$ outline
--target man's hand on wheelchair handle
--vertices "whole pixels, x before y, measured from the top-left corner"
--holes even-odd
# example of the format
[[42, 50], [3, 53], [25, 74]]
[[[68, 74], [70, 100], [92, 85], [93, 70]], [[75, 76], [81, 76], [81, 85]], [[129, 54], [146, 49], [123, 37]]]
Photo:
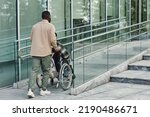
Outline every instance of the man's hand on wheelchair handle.
[[62, 49], [61, 48], [60, 46], [56, 46], [58, 47], [54, 50], [57, 52], [58, 52]]

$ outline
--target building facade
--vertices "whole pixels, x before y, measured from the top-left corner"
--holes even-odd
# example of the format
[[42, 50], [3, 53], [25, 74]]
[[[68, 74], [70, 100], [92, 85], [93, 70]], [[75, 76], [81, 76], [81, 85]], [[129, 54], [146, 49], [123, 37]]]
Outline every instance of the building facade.
[[[33, 24], [41, 20], [41, 12], [44, 10], [50, 10], [52, 18], [52, 22], [56, 27], [58, 35], [58, 40], [66, 46], [72, 56], [74, 62], [79, 58], [83, 58], [83, 53], [88, 54], [96, 50], [101, 49], [99, 46], [96, 46], [96, 42], [98, 45], [100, 41], [106, 40], [114, 36], [118, 36], [123, 32], [127, 31], [131, 33], [126, 35], [134, 36], [142, 32], [149, 32], [149, 25], [144, 24], [139, 26], [135, 25], [144, 22], [148, 22], [150, 19], [150, 0], [0, 0], [0, 63], [0, 87], [10, 86], [15, 82], [25, 79], [30, 77], [31, 69], [31, 61], [29, 56], [30, 44], [30, 32]], [[124, 30], [119, 30], [125, 27], [131, 26], [133, 25], [135, 26]], [[82, 73], [86, 72], [85, 66], [82, 65]], [[83, 75], [78, 77], [82, 77], [83, 81], [79, 84], [86, 82]], [[132, 31], [133, 30], [141, 28], [142, 26], [145, 27], [140, 30]], [[110, 34], [105, 34], [109, 31], [113, 31]], [[86, 51], [82, 52], [84, 45]], [[75, 68], [77, 67], [73, 62]], [[89, 77], [92, 78], [93, 76]]]

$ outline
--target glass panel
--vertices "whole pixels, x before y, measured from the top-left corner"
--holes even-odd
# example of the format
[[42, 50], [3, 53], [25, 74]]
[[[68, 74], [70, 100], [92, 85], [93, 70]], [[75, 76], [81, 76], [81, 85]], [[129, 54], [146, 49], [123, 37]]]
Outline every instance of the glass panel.
[[[65, 3], [63, 4], [65, 5], [64, 8], [64, 25], [65, 25], [64, 29], [66, 29], [65, 34], [67, 36], [70, 36], [68, 37], [67, 37], [66, 42], [69, 43], [67, 42], [72, 42], [72, 38], [71, 37], [72, 33], [71, 26], [72, 21], [71, 18], [71, 6], [70, 2], [72, 1], [68, 0], [64, 0]], [[68, 49], [72, 50], [71, 47]]]
[[15, 4], [14, 0], [0, 0], [0, 87], [7, 86], [11, 84], [15, 81], [15, 43], [14, 43], [16, 39], [16, 6], [16, 2]]
[[[89, 26], [90, 20], [90, 7], [89, 0], [73, 0], [73, 22], [74, 30], [73, 30], [75, 37], [74, 35], [74, 40], [75, 42], [74, 47], [75, 51], [74, 56], [76, 58], [83, 56], [89, 52], [91, 51], [90, 47], [86, 48], [85, 47], [86, 45], [90, 45], [91, 41], [92, 40], [87, 37], [89, 37], [91, 33], [90, 32], [90, 24]], [[86, 79], [85, 74], [85, 61], [84, 56], [83, 59], [76, 59], [75, 62], [74, 70], [75, 68], [75, 73], [78, 79], [76, 79], [75, 84], [75, 86], [80, 85], [85, 82]], [[81, 40], [85, 38], [87, 38], [87, 41], [83, 41]], [[80, 40], [82, 41], [77, 42], [75, 41]]]
[[109, 20], [119, 18], [119, 0], [107, 0], [107, 19]]
[[148, 8], [147, 13], [147, 17], [149, 21], [150, 19], [150, 9], [149, 11], [150, 7], [150, 0], [147, 0], [147, 10]]
[[126, 15], [127, 25], [131, 25], [131, 1], [130, 0], [126, 0], [126, 8], [125, 6], [126, 11], [125, 9]]
[[16, 39], [16, 17], [15, 13], [16, 9], [15, 2], [14, 2], [10, 0], [0, 0], [0, 28], [0, 62], [9, 61], [15, 60], [14, 59], [14, 42]]
[[20, 22], [21, 28], [21, 38], [27, 37], [30, 36], [31, 29], [33, 25], [34, 24], [41, 20], [41, 15], [42, 11], [46, 9], [46, 1], [44, 0], [20, 0], [20, 20], [21, 24]]
[[150, 43], [149, 36], [149, 29], [148, 28], [150, 25], [149, 26], [150, 23], [145, 23], [141, 25], [140, 28], [140, 43], [141, 45], [140, 50], [143, 51], [148, 48], [149, 48]]
[[[119, 19], [120, 23], [119, 21], [119, 27], [122, 28], [126, 27], [129, 23], [129, 12], [128, 14], [129, 10], [129, 4], [131, 3], [127, 3], [130, 1], [126, 0], [120, 0], [120, 8], [119, 6], [120, 10], [120, 21]], [[121, 41], [126, 40], [129, 36], [128, 37], [126, 36], [130, 34], [127, 34], [127, 31], [130, 31], [128, 29], [124, 30], [126, 29], [122, 30], [119, 31], [120, 36], [117, 38], [121, 39], [118, 41]]]
[[64, 4], [64, 0], [49, 0], [49, 7], [52, 19], [52, 22], [55, 26], [57, 30], [62, 30], [66, 29], [64, 28], [65, 16], [64, 9], [65, 11], [64, 7], [65, 5]]
[[[72, 35], [71, 26], [71, 7], [70, 0], [49, 0], [49, 7], [51, 14], [52, 18], [52, 22], [55, 26], [57, 34], [57, 37], [59, 41], [60, 42], [63, 44], [64, 44], [72, 42], [71, 33]], [[71, 53], [72, 48], [72, 44], [68, 44], [65, 46], [70, 53]], [[59, 39], [59, 38], [63, 37], [63, 39]]]
[[126, 10], [125, 12], [126, 8], [126, 0], [120, 0], [120, 17], [123, 18], [126, 16]]
[[[106, 21], [105, 23], [106, 17], [106, 4], [105, 0], [95, 0], [94, 2], [93, 0], [92, 6], [93, 4], [92, 9], [92, 19], [93, 17], [92, 22], [93, 20], [92, 26], [93, 24], [92, 29], [92, 35], [95, 35], [106, 32]], [[98, 36], [100, 37], [96, 37], [92, 39], [93, 44], [94, 43], [98, 42], [101, 43], [99, 42], [106, 39], [106, 37], [104, 36]], [[93, 46], [93, 51], [97, 49], [94, 49], [98, 47], [99, 46], [94, 47], [96, 46]]]
[[[127, 56], [126, 55], [126, 42], [123, 42], [123, 41], [117, 44], [116, 45], [117, 41], [119, 41], [120, 38], [119, 38], [115, 36], [116, 37], [112, 37], [108, 39], [108, 69], [110, 69], [117, 65], [121, 64], [122, 62], [126, 60]], [[114, 44], [112, 47], [113, 42]]]
[[[135, 24], [139, 22], [139, 0], [131, 0], [131, 25]], [[134, 26], [131, 28], [131, 32], [132, 40], [139, 40], [139, 37], [135, 36], [139, 34], [139, 29], [138, 31], [139, 27], [140, 26]]]
[[[105, 51], [97, 51], [96, 53], [91, 55], [84, 58], [84, 65], [83, 63], [84, 67], [84, 75], [83, 79], [84, 77], [84, 82], [86, 82], [94, 78], [107, 71], [107, 56], [104, 55], [108, 53], [105, 53]], [[94, 46], [99, 46], [103, 47], [103, 43], [100, 43]], [[86, 46], [88, 47], [84, 47], [84, 50], [86, 50], [90, 47]], [[105, 42], [104, 44], [106, 44]]]
[[141, 17], [142, 19], [141, 20], [142, 22], [147, 20], [147, 0], [141, 0]]
[[100, 0], [100, 21], [105, 21], [106, 19], [106, 0]]
[[[107, 27], [109, 27], [105, 30], [109, 31], [119, 28], [119, 0], [108, 0], [107, 3], [107, 18], [108, 22], [107, 20]], [[109, 33], [107, 36], [107, 38], [114, 36], [115, 36], [119, 33], [117, 32], [112, 32], [114, 33]]]
[[[143, 22], [147, 20], [147, 0], [141, 0], [141, 22]], [[144, 25], [140, 25], [140, 37], [141, 43], [144, 41], [144, 44], [143, 42], [144, 46], [145, 44], [144, 45], [145, 41], [143, 40], [147, 39], [147, 32], [146, 34], [147, 30], [146, 24], [142, 24]], [[142, 47], [141, 46], [141, 51], [146, 48]]]
[[105, 21], [106, 13], [106, 9], [105, 11], [106, 7], [105, 0], [93, 0], [92, 3], [93, 7], [92, 5], [92, 13], [93, 17], [92, 15], [93, 20], [92, 18], [93, 23], [100, 22], [101, 21]]
[[134, 24], [139, 22], [139, 17], [138, 19], [139, 14], [138, 16], [139, 12], [139, 0], [131, 0], [131, 24]]
[[120, 22], [120, 28], [122, 28], [126, 26], [127, 24], [127, 18], [129, 14], [127, 12], [128, 9], [127, 8], [128, 3], [127, 5], [128, 0], [120, 0], [120, 8], [119, 6], [120, 10], [120, 19], [121, 17]]
[[[148, 8], [147, 13], [147, 20], [150, 20], [150, 9], [149, 11], [150, 7], [150, 0], [147, 0], [147, 10]], [[150, 32], [150, 23], [148, 23], [146, 27], [147, 27], [148, 33], [149, 36]], [[148, 36], [148, 38], [149, 38], [149, 37]]]
[[84, 33], [82, 33], [90, 30], [90, 24], [89, 26], [90, 20], [90, 13], [89, 0], [73, 0], [73, 20], [74, 34], [76, 34], [76, 36], [74, 36], [74, 41], [85, 38], [86, 37], [90, 35], [90, 32]]
[[[127, 43], [127, 58], [130, 58], [140, 53], [141, 51], [141, 45], [140, 41], [129, 41]], [[139, 38], [139, 35], [136, 35], [136, 38]], [[132, 38], [130, 39], [132, 40]], [[134, 38], [135, 38], [135, 37], [134, 36]]]

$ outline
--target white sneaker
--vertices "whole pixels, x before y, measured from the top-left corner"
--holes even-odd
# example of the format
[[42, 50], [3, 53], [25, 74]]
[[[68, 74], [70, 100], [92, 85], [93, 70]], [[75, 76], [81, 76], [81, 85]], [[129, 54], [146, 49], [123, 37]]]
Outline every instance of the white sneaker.
[[41, 88], [40, 93], [41, 97], [42, 96], [51, 94], [51, 92], [47, 90], [43, 91]]
[[59, 83], [58, 82], [58, 78], [53, 78], [53, 84]]
[[28, 98], [34, 98], [35, 96], [31, 89], [30, 88], [27, 94]]

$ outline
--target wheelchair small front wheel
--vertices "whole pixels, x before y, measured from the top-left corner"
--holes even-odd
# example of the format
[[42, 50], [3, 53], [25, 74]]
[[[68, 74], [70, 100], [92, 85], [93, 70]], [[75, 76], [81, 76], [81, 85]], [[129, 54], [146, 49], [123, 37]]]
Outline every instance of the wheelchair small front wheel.
[[73, 75], [72, 70], [70, 66], [71, 65], [66, 64], [68, 63], [63, 63], [60, 70], [59, 75], [59, 79], [60, 85], [62, 88], [62, 89], [66, 90], [70, 88], [72, 84], [72, 79], [73, 81], [72, 77]]

